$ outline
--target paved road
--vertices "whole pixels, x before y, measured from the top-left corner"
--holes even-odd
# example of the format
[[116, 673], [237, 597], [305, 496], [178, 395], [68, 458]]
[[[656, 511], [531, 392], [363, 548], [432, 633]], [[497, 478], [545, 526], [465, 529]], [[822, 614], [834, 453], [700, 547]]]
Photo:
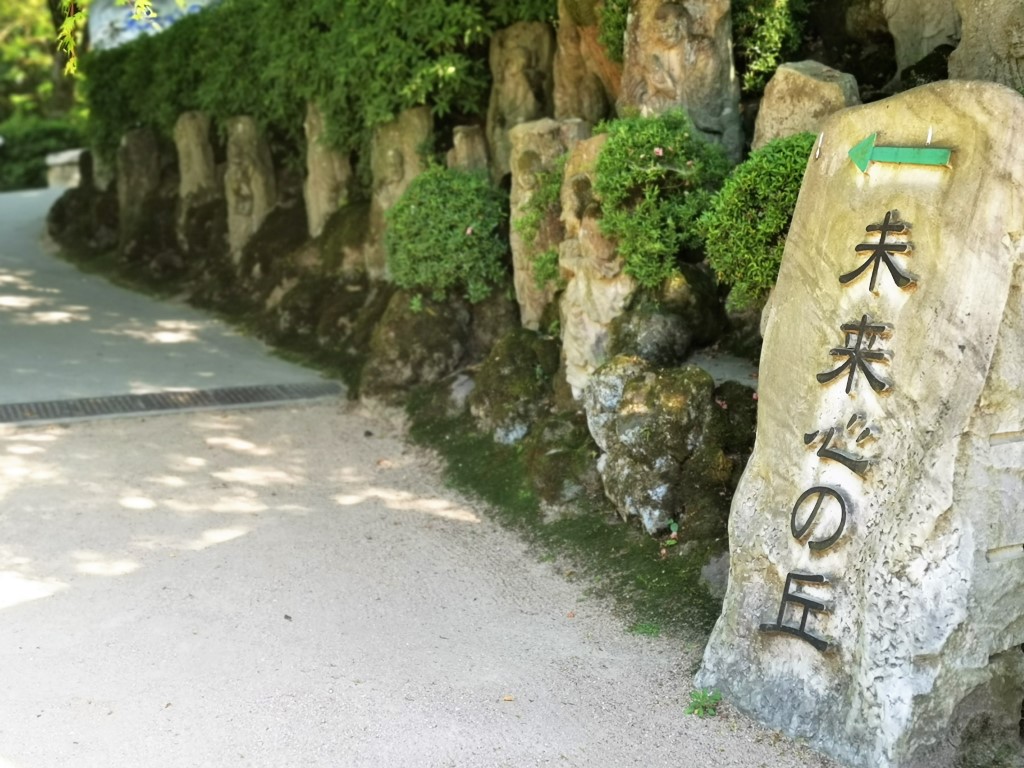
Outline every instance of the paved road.
[[274, 358], [260, 342], [237, 334], [224, 324], [181, 303], [158, 302], [111, 285], [98, 276], [87, 275], [54, 257], [42, 242], [45, 212], [58, 194], [51, 190], [0, 194], [0, 372], [0, 404], [174, 390], [204, 389], [262, 384], [295, 384], [319, 380], [316, 373]]
[[[830, 765], [808, 751], [756, 727], [726, 707], [718, 718], [703, 720], [683, 715], [700, 646], [630, 634], [609, 607], [563, 576], [558, 564], [540, 562], [516, 537], [489, 522], [487, 511], [442, 487], [433, 458], [407, 447], [391, 421], [339, 401], [265, 410], [191, 413], [60, 425], [0, 428], [0, 768], [187, 768], [202, 767], [479, 768], [546, 766], [678, 768], [805, 768]], [[183, 317], [161, 305], [118, 310], [71, 295], [74, 277], [39, 256], [5, 274], [32, 285], [3, 295], [51, 300], [42, 310], [109, 317], [110, 327], [151, 327], [159, 319]], [[66, 365], [63, 354], [79, 357], [81, 349], [53, 340], [36, 358], [34, 379], [57, 382], [73, 370], [95, 383], [91, 364]], [[110, 376], [108, 387], [136, 380], [148, 386], [195, 366], [119, 353], [130, 378]], [[211, 371], [225, 354], [208, 354], [207, 342], [183, 342], [174, 348], [208, 355]], [[261, 350], [250, 347], [252, 360], [233, 360], [239, 370], [268, 364]], [[140, 355], [167, 347], [145, 343], [134, 346]], [[65, 330], [80, 332], [90, 324], [76, 319]], [[32, 228], [21, 227], [21, 242], [33, 242]]]

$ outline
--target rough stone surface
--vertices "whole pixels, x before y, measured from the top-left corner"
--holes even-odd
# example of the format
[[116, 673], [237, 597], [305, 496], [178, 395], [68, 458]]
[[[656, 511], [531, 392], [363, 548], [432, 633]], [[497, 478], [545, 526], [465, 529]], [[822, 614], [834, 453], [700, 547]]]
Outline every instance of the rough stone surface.
[[635, 280], [622, 272], [622, 263], [612, 242], [601, 234], [599, 228], [600, 207], [593, 194], [593, 175], [598, 155], [607, 138], [606, 133], [577, 143], [567, 159], [561, 195], [562, 215], [566, 239], [559, 245], [559, 265], [567, 284], [559, 302], [565, 376], [577, 400], [591, 373], [607, 360], [611, 325], [628, 307], [636, 288]]
[[590, 431], [602, 454], [597, 463], [606, 494], [624, 519], [638, 517], [648, 532], [659, 532], [677, 519], [683, 522], [682, 535], [687, 538], [708, 538], [723, 534], [728, 511], [726, 492], [734, 464], [722, 449], [727, 420], [724, 410], [715, 400], [713, 378], [699, 367], [656, 368], [635, 357], [619, 356], [596, 371], [584, 393], [583, 402]]
[[757, 116], [752, 146], [756, 150], [773, 140], [806, 131], [817, 132], [824, 118], [840, 110], [860, 103], [857, 83], [854, 77], [812, 60], [782, 64], [767, 84]]
[[329, 217], [348, 202], [349, 185], [353, 175], [351, 163], [348, 157], [324, 144], [325, 127], [323, 114], [317, 105], [312, 102], [308, 104], [304, 127], [307, 144], [307, 173], [303, 188], [310, 237], [320, 236]]
[[[960, 20], [955, 0], [884, 0], [883, 9], [890, 33], [894, 39], [897, 67], [901, 71], [918, 62], [940, 45], [955, 44], [961, 34]], [[965, 4], [973, 8], [978, 6], [977, 0], [968, 0]], [[1002, 3], [1007, 9], [1012, 4]]]
[[478, 125], [456, 126], [453, 130], [453, 148], [447, 153], [446, 162], [448, 168], [470, 171], [487, 170], [489, 160], [486, 135], [482, 127]]
[[265, 140], [260, 134], [254, 120], [246, 115], [228, 120], [227, 165], [225, 176], [225, 189], [228, 206], [228, 243], [233, 260], [239, 258], [245, 245], [258, 229], [277, 202], [277, 188], [275, 174], [269, 148]]
[[1020, 3], [997, 0], [955, 0], [956, 10], [962, 21], [962, 36], [956, 49], [949, 58], [949, 74], [950, 78], [988, 80], [1006, 85], [1018, 91], [1024, 89], [1024, 7]]
[[616, 318], [611, 325], [610, 355], [635, 355], [657, 365], [671, 365], [683, 362], [694, 346], [706, 346], [716, 341], [728, 324], [714, 278], [705, 266], [685, 264], [680, 267], [681, 273], [668, 279], [658, 290], [642, 292], [639, 300], [635, 300], [629, 311]]
[[[608, 116], [620, 93], [622, 66], [611, 60], [597, 41], [597, 13], [582, 14], [578, 12], [574, 14], [566, 0], [559, 0], [558, 9], [557, 46], [554, 59], [554, 116], [557, 120], [578, 118], [593, 124]], [[571, 3], [577, 7], [581, 3]]]
[[[527, 206], [538, 190], [541, 175], [554, 169], [557, 161], [579, 141], [589, 137], [590, 125], [576, 119], [562, 122], [546, 118], [514, 126], [510, 131], [512, 183], [510, 198], [511, 221], [515, 222], [523, 215]], [[554, 298], [557, 287], [550, 282], [542, 287], [538, 285], [533, 266], [537, 257], [548, 250], [557, 249], [564, 237], [564, 228], [556, 210], [551, 212], [539, 224], [535, 237], [529, 241], [515, 225], [511, 228], [510, 237], [516, 298], [519, 305], [522, 325], [530, 330], [537, 330], [548, 306]]]
[[493, 83], [487, 114], [486, 129], [493, 176], [499, 180], [510, 172], [511, 143], [508, 133], [516, 125], [549, 116], [553, 113], [553, 60], [555, 49], [555, 34], [548, 24], [540, 22], [520, 22], [495, 33], [491, 39], [489, 60]]
[[642, 115], [660, 114], [674, 108], [683, 108], [689, 114], [698, 130], [709, 139], [722, 144], [734, 161], [738, 161], [742, 152], [743, 140], [739, 109], [740, 89], [732, 59], [732, 32], [729, 0], [709, 0], [705, 2], [667, 3], [660, 0], [638, 0], [633, 5], [626, 37], [622, 89], [618, 110], [638, 109]]
[[365, 255], [367, 273], [374, 279], [382, 278], [386, 273], [386, 255], [383, 245], [383, 236], [386, 212], [391, 209], [408, 187], [414, 178], [427, 168], [421, 150], [430, 140], [433, 128], [433, 122], [429, 107], [417, 107], [402, 112], [396, 119], [376, 129], [371, 145], [371, 165], [373, 186]]
[[398, 402], [410, 386], [438, 382], [456, 369], [465, 352], [468, 337], [469, 311], [458, 303], [442, 304], [424, 299], [422, 311], [412, 310], [412, 294], [398, 290], [391, 297], [386, 310], [374, 329], [369, 342], [369, 353], [362, 373], [360, 391], [361, 396]]
[[183, 201], [191, 197], [206, 199], [220, 195], [215, 158], [210, 138], [210, 118], [205, 113], [194, 111], [181, 114], [175, 123], [173, 135], [177, 153], [179, 177], [179, 197]]
[[475, 388], [469, 397], [470, 410], [481, 430], [492, 434], [497, 443], [507, 444], [519, 442], [547, 405], [551, 390], [551, 378], [557, 369], [559, 358], [557, 341], [524, 329], [515, 329], [497, 342], [488, 357], [475, 373]]
[[119, 232], [118, 239], [118, 249], [124, 255], [131, 257], [137, 252], [144, 249], [151, 236], [149, 225], [156, 201], [159, 196], [161, 176], [161, 164], [158, 140], [154, 132], [148, 129], [136, 129], [123, 136], [117, 152], [117, 187]]
[[[1017, 753], [1024, 684], [1023, 524], [1019, 506], [1024, 493], [1024, 354], [1019, 340], [1024, 331], [1024, 149], [1014, 127], [1024, 122], [1024, 99], [1002, 85], [945, 81], [835, 115], [825, 123], [822, 153], [808, 166], [768, 317], [759, 383], [757, 444], [733, 500], [730, 522], [731, 571], [724, 611], [708, 644], [697, 685], [717, 687], [736, 706], [858, 768], [910, 768], [958, 764], [951, 750], [983, 720]], [[934, 146], [953, 150], [949, 167], [875, 162], [863, 173], [848, 159], [849, 148], [878, 131], [878, 146], [920, 146], [931, 129]], [[887, 254], [873, 250], [888, 216]], [[792, 583], [783, 603], [788, 575], [805, 577]]]
[[189, 235], [197, 228], [197, 219], [204, 217], [202, 212], [209, 202], [223, 197], [223, 186], [218, 177], [217, 167], [210, 138], [210, 117], [204, 113], [194, 111], [181, 114], [174, 126], [174, 140], [177, 154], [179, 178], [178, 203], [176, 221], [176, 241], [183, 252], [190, 253], [196, 250], [191, 244]]

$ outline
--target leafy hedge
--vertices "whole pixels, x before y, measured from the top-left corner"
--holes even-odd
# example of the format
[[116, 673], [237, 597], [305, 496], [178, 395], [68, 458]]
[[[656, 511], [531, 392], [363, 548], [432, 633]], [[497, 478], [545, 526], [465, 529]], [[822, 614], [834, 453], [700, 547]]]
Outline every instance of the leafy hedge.
[[473, 302], [478, 302], [489, 296], [506, 276], [507, 239], [503, 234], [503, 226], [507, 218], [507, 195], [493, 186], [484, 172], [470, 172], [434, 166], [415, 178], [401, 198], [386, 215], [387, 225], [383, 236], [392, 280], [400, 287], [428, 293], [435, 300], [443, 300], [453, 291]]
[[159, 35], [141, 38], [117, 49], [89, 53], [81, 63], [91, 115], [90, 128], [94, 144], [102, 153], [113, 153], [121, 134], [130, 126], [150, 125], [169, 135], [177, 116], [187, 110], [202, 109], [219, 122], [237, 114], [249, 114], [272, 135], [299, 150], [305, 102], [315, 99], [324, 111], [329, 128], [328, 141], [343, 151], [358, 148], [372, 129], [408, 107], [429, 103], [439, 116], [451, 112], [474, 114], [485, 108], [488, 83], [486, 44], [494, 29], [517, 20], [552, 19], [556, 13], [554, 0], [276, 0], [225, 0], [221, 4], [181, 20]]
[[701, 244], [695, 222], [722, 183], [730, 167], [723, 149], [698, 137], [688, 116], [683, 111], [673, 111], [657, 117], [630, 117], [601, 124], [597, 130], [609, 136], [598, 157], [595, 174], [594, 191], [602, 206], [601, 231], [615, 240], [624, 262], [624, 270], [645, 287], [655, 287], [676, 272], [679, 258], [686, 249], [697, 250]]
[[801, 45], [805, 22], [811, 4], [816, 0], [735, 0], [733, 4], [733, 33], [738, 67], [743, 90], [754, 94], [761, 93], [780, 63], [791, 59]]
[[45, 156], [50, 153], [83, 146], [82, 130], [76, 123], [66, 120], [48, 119], [24, 116], [15, 116], [0, 124], [0, 135], [3, 139], [3, 144], [0, 148], [0, 191], [42, 187], [47, 186]]
[[733, 285], [728, 302], [737, 309], [762, 306], [776, 281], [788, 231], [810, 153], [816, 138], [813, 133], [803, 133], [778, 139], [753, 152], [745, 162], [736, 167], [698, 224], [706, 243], [707, 260], [722, 281]]

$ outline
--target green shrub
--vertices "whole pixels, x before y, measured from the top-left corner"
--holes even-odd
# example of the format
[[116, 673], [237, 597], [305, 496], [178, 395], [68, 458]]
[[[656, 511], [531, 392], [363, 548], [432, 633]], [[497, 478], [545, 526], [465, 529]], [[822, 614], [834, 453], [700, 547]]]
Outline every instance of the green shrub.
[[798, 51], [809, 6], [809, 0], [736, 0], [733, 4], [733, 33], [738, 69], [741, 75], [743, 91], [750, 93], [760, 93], [780, 63], [789, 59]]
[[392, 119], [401, 109], [427, 104], [437, 113], [479, 114], [485, 109], [490, 82], [486, 59], [488, 38], [499, 25], [556, 16], [556, 0], [374, 0], [227, 0], [198, 14], [187, 16], [157, 36], [144, 37], [116, 49], [89, 53], [81, 63], [90, 110], [92, 142], [107, 156], [115, 150], [121, 134], [130, 126], [149, 125], [168, 135], [179, 113], [200, 108], [222, 125], [227, 117], [246, 113], [295, 154], [302, 152], [302, 117], [307, 101], [317, 100], [326, 118], [328, 143], [344, 152], [362, 148], [374, 127]]
[[434, 166], [415, 178], [398, 202], [386, 215], [387, 224], [384, 240], [392, 279], [399, 287], [426, 292], [435, 300], [443, 300], [451, 292], [458, 292], [473, 303], [488, 297], [506, 275], [507, 242], [500, 232], [507, 217], [507, 196], [490, 184], [485, 174], [454, 170]]
[[624, 57], [624, 43], [629, 7], [629, 0], [603, 0], [600, 16], [598, 40], [613, 61], [622, 62]]
[[722, 148], [707, 142], [696, 134], [692, 124], [684, 112], [674, 111], [658, 117], [631, 117], [602, 124], [597, 130], [610, 136], [597, 159], [594, 190], [602, 208], [601, 232], [615, 239], [626, 271], [644, 287], [655, 287], [675, 272], [682, 250], [699, 248], [700, 238], [694, 224], [729, 171], [729, 163]]
[[0, 191], [42, 187], [47, 186], [45, 156], [49, 153], [79, 147], [83, 144], [82, 131], [78, 125], [70, 121], [17, 115], [0, 124], [0, 136], [5, 141], [0, 148]]
[[722, 281], [733, 285], [728, 302], [737, 309], [762, 305], [776, 280], [790, 224], [809, 155], [816, 139], [814, 134], [803, 133], [773, 141], [752, 153], [744, 163], [736, 167], [698, 224], [705, 241], [707, 260]]

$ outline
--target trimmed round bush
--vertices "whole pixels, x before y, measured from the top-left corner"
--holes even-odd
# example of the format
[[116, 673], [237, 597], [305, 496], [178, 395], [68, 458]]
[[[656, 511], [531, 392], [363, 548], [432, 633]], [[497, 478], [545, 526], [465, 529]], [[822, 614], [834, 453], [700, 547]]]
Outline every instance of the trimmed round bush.
[[735, 309], [755, 308], [763, 305], [777, 278], [786, 239], [809, 155], [816, 139], [814, 134], [802, 133], [773, 141], [751, 154], [747, 160], [735, 168], [699, 222], [708, 261], [720, 280], [732, 285], [728, 303]]
[[706, 141], [697, 134], [688, 116], [683, 111], [673, 111], [657, 117], [630, 117], [602, 124], [597, 131], [607, 133], [609, 137], [597, 160], [594, 189], [602, 208], [601, 232], [615, 240], [626, 271], [644, 287], [655, 287], [677, 272], [680, 254], [686, 249], [697, 250], [701, 244], [695, 221], [709, 204], [714, 191], [720, 187], [730, 167], [723, 149]]
[[444, 300], [451, 293], [456, 293], [475, 303], [487, 298], [506, 277], [507, 241], [501, 231], [507, 216], [507, 198], [489, 182], [485, 174], [455, 170], [434, 166], [414, 179], [399, 201], [386, 215], [387, 224], [384, 240], [391, 277], [399, 287], [428, 294], [434, 300]]

